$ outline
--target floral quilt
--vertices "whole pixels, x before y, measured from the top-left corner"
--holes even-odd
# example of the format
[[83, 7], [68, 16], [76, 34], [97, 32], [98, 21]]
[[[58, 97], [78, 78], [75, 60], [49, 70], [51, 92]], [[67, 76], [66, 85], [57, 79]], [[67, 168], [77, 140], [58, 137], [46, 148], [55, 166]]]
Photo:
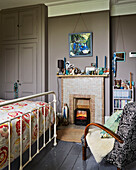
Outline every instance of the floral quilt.
[[[32, 144], [36, 141], [37, 137], [37, 112], [36, 110], [38, 107], [39, 111], [39, 120], [40, 124], [39, 128], [40, 136], [43, 134], [44, 128], [44, 110], [43, 106], [45, 105], [45, 109], [46, 131], [48, 128], [50, 123], [53, 124], [54, 122], [54, 113], [52, 107], [50, 110], [50, 115], [49, 112], [49, 106], [47, 103], [43, 102], [25, 101], [24, 101], [10, 105], [2, 107], [0, 107], [0, 169], [2, 169], [8, 165], [8, 144], [9, 142], [8, 137], [9, 133], [8, 128], [8, 124], [6, 123], [2, 124], [4, 121], [15, 117], [22, 114], [27, 113], [29, 113], [23, 116], [22, 117], [22, 124], [23, 152], [27, 150], [29, 148], [30, 142], [29, 132], [30, 120], [30, 113], [27, 112], [32, 112], [31, 120]], [[19, 156], [20, 146], [20, 118], [15, 118], [17, 119], [12, 120], [10, 124], [11, 138], [11, 162]], [[1, 103], [5, 100], [0, 100]]]

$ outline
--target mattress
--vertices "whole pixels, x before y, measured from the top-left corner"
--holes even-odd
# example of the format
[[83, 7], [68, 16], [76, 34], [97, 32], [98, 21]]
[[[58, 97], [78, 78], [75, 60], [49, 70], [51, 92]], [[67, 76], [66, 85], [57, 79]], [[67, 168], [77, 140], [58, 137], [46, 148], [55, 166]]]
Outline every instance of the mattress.
[[[27, 101], [24, 101], [10, 105], [4, 106], [5, 107], [0, 107], [0, 169], [2, 169], [8, 165], [8, 142], [9, 144], [8, 135], [9, 137], [8, 125], [7, 123], [1, 124], [1, 123], [5, 121], [16, 117], [20, 115], [25, 113], [32, 112], [31, 121], [31, 132], [32, 136], [31, 141], [32, 139], [32, 144], [36, 141], [37, 137], [37, 113], [36, 109], [38, 108], [39, 112], [39, 120], [40, 124], [39, 129], [39, 133], [40, 137], [43, 133], [44, 129], [44, 110], [43, 106], [46, 105], [45, 108], [45, 130], [47, 130], [49, 126], [49, 124], [53, 124], [54, 122], [54, 113], [52, 107], [50, 107], [50, 115], [49, 112], [49, 106], [48, 104], [44, 102]], [[20, 119], [19, 117], [11, 121], [10, 125], [11, 137], [11, 162], [19, 156], [20, 146]], [[25, 114], [27, 115], [22, 116], [22, 128], [23, 148], [23, 152], [25, 151], [29, 148], [30, 142], [29, 132], [30, 122], [30, 114]], [[0, 100], [1, 103], [5, 100]]]

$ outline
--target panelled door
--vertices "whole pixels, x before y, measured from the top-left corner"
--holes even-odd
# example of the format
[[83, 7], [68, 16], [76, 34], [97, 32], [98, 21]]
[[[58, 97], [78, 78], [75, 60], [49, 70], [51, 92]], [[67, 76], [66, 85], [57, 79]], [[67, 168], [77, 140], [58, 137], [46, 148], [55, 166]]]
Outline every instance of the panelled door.
[[2, 95], [1, 97], [5, 99], [13, 99], [14, 97], [14, 84], [18, 79], [19, 74], [18, 73], [18, 45], [3, 45], [2, 48], [1, 59], [2, 65], [0, 66], [2, 66], [1, 70], [2, 70], [1, 78], [2, 78], [1, 95]]
[[19, 11], [13, 12], [2, 13], [1, 16], [1, 26], [2, 40], [15, 40], [30, 39], [34, 38], [33, 39], [37, 38], [38, 26], [38, 15], [37, 8], [33, 8], [31, 9], [27, 9]]
[[36, 94], [36, 43], [30, 43], [28, 44], [20, 44], [19, 47], [19, 84], [20, 82], [19, 91], [19, 96], [22, 97], [34, 94]]
[[37, 8], [32, 8], [34, 9], [30, 9], [19, 12], [19, 39], [26, 39], [37, 38], [37, 24], [38, 26], [37, 22], [38, 24], [37, 18], [38, 20], [37, 15]]
[[1, 32], [2, 40], [18, 40], [18, 12], [14, 12], [12, 13], [2, 13], [1, 18]]
[[34, 94], [36, 93], [36, 43], [29, 43], [29, 44], [9, 45], [3, 45], [2, 49], [2, 53], [1, 62], [3, 63], [2, 66], [2, 91], [2, 98], [7, 99], [13, 99], [14, 97], [14, 83], [18, 81], [18, 97], [21, 97]]

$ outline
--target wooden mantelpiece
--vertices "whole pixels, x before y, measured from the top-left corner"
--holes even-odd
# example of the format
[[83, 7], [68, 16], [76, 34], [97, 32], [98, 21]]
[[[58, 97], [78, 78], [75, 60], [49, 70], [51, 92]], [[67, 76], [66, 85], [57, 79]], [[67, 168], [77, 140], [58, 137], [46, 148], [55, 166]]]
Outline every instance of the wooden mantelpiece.
[[76, 78], [76, 77], [78, 78], [81, 77], [79, 78], [84, 77], [108, 77], [110, 75], [57, 75], [58, 78]]

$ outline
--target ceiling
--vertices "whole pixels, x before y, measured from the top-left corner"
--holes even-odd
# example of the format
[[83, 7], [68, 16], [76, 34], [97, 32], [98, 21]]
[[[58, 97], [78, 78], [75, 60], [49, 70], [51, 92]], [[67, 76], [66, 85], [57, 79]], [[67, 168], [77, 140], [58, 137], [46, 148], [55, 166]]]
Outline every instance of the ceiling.
[[[60, 6], [66, 9], [69, 5], [69, 9], [68, 9], [69, 11], [71, 6], [72, 8], [72, 5], [76, 5], [74, 6], [75, 10], [77, 5], [78, 8], [79, 6], [84, 8], [84, 4], [86, 4], [85, 7], [87, 8], [87, 12], [89, 12], [88, 10], [89, 6], [91, 9], [92, 5], [94, 9], [97, 5], [98, 7], [98, 2], [103, 6], [105, 2], [107, 6], [109, 5], [109, 1], [111, 2], [111, 10], [113, 5], [113, 10], [114, 14], [115, 12], [119, 13], [117, 12], [124, 7], [121, 6], [125, 5], [127, 9], [127, 5], [133, 5], [133, 9], [135, 5], [135, 7], [134, 11], [136, 11], [136, 0], [5, 0], [0, 0], [0, 9], [3, 9], [17, 7], [30, 5], [39, 4], [43, 4], [47, 5], [49, 10], [51, 9], [51, 11], [56, 10], [60, 10], [63, 8], [59, 8]], [[94, 6], [94, 3], [96, 3], [96, 6]], [[129, 11], [131, 12], [131, 7]], [[68, 14], [72, 14], [72, 12]], [[107, 9], [106, 7], [105, 11]], [[80, 11], [77, 12], [80, 13]], [[62, 11], [61, 14], [62, 16]], [[79, 5], [80, 4], [82, 5]], [[110, 9], [110, 6], [109, 7]], [[119, 10], [116, 10], [117, 9]], [[127, 10], [128, 12], [128, 9]], [[84, 13], [84, 10], [83, 11]], [[91, 13], [91, 10], [90, 11]], [[54, 15], [55, 17], [55, 14]], [[57, 17], [57, 14], [56, 15]]]

